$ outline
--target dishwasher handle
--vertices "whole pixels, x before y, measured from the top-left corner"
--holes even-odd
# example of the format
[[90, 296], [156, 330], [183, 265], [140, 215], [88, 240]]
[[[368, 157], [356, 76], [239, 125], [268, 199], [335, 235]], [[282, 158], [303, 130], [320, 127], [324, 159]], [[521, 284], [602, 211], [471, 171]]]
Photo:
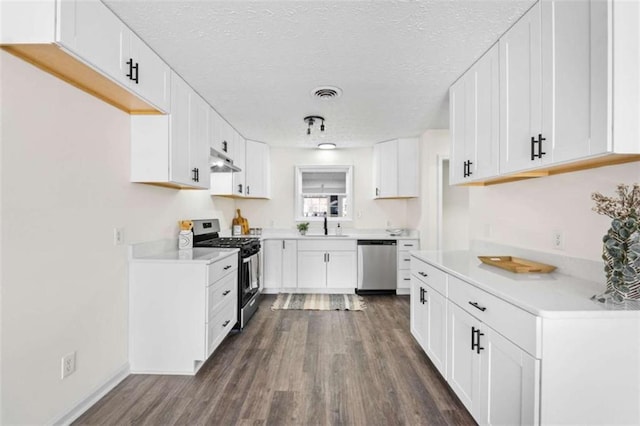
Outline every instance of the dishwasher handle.
[[359, 246], [357, 249], [357, 270], [358, 268], [357, 277], [357, 288], [362, 290], [363, 286], [364, 274], [363, 255], [363, 251], [362, 247]]
[[371, 245], [393, 245], [393, 246], [397, 245], [397, 241], [395, 240], [357, 240], [357, 244], [358, 246]]

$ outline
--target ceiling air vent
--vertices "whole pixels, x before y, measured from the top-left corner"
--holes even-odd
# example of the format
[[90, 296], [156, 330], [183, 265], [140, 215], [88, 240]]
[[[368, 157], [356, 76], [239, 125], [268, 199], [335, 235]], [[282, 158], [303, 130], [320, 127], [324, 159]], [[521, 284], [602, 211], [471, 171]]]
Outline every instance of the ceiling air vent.
[[338, 98], [342, 95], [342, 91], [340, 88], [329, 86], [321, 86], [323, 87], [318, 87], [312, 90], [312, 95], [317, 98], [325, 100], [330, 100]]

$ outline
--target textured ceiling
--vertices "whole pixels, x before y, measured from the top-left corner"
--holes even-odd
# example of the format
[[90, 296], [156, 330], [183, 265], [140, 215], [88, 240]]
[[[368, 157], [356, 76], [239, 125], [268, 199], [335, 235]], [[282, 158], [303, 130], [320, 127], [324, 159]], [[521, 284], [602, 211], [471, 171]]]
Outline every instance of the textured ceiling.
[[[428, 128], [448, 128], [448, 86], [533, 4], [534, 0], [315, 1], [196, 1], [105, 0], [106, 4], [141, 37], [246, 138], [267, 142], [274, 146], [315, 146], [321, 133], [316, 130], [309, 139], [303, 119], [306, 115], [322, 115], [327, 119], [323, 139], [345, 147], [363, 146], [398, 137], [419, 135]], [[342, 97], [329, 101], [313, 98], [309, 92], [319, 85], [334, 85], [344, 90]]]

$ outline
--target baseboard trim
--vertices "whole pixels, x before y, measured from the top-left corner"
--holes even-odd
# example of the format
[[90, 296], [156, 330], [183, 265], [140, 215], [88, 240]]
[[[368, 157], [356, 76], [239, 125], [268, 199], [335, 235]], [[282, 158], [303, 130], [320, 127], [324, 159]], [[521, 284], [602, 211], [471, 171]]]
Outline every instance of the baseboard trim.
[[77, 403], [65, 413], [61, 415], [55, 420], [49, 423], [55, 425], [68, 425], [77, 419], [100, 399], [104, 396], [126, 378], [130, 373], [129, 363], [125, 363], [108, 378], [103, 384], [99, 386]]

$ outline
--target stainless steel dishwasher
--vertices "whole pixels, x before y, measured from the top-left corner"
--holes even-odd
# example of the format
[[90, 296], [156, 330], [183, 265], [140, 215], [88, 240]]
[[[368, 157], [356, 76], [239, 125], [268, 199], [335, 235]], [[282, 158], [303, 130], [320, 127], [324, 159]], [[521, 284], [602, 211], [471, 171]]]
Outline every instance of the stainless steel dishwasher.
[[397, 286], [397, 240], [358, 240], [358, 284], [357, 293], [395, 293]]

